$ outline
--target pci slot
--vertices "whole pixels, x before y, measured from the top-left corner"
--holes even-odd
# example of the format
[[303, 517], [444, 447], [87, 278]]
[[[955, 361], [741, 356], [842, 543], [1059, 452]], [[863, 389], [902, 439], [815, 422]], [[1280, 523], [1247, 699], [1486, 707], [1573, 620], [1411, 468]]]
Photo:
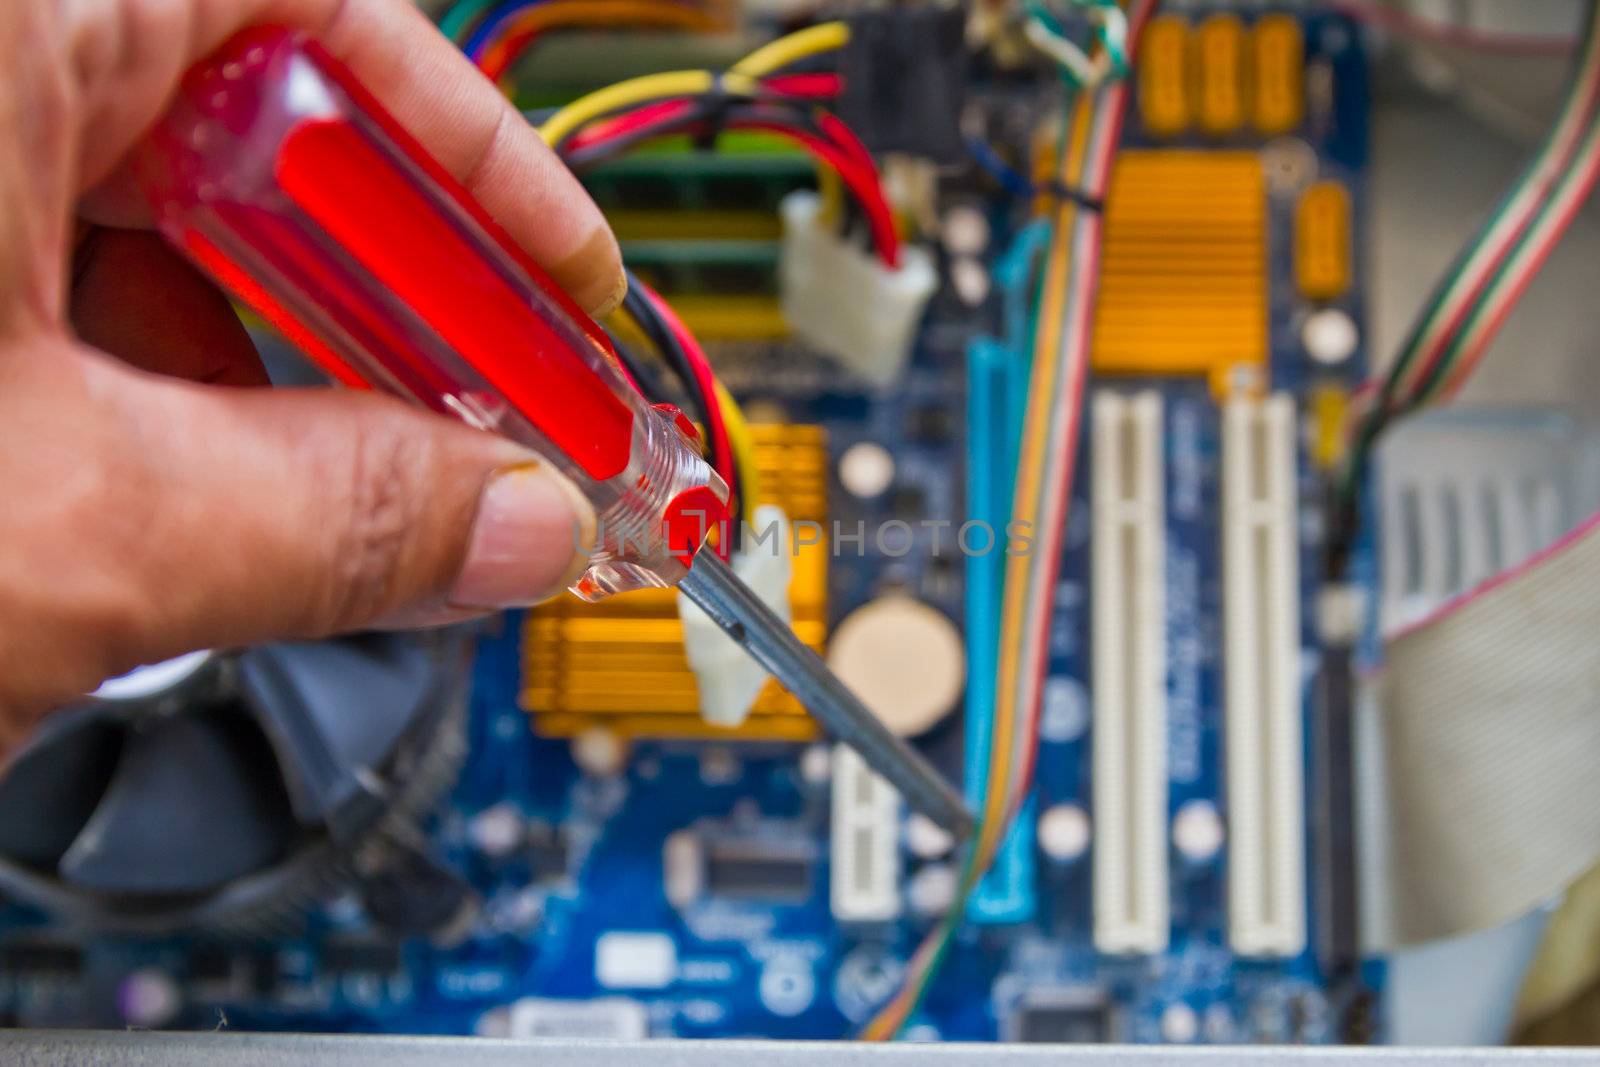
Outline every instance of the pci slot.
[[1162, 399], [1150, 390], [1131, 396], [1102, 391], [1094, 397], [1092, 413], [1092, 559], [1093, 809], [1095, 824], [1093, 875], [1094, 942], [1099, 951], [1114, 954], [1156, 954], [1166, 949], [1171, 931], [1167, 862], [1167, 756], [1164, 461], [1162, 451]]
[[900, 915], [898, 830], [900, 805], [898, 793], [851, 749], [840, 743], [833, 750], [832, 811], [830, 846], [830, 906], [833, 917], [842, 922], [879, 922], [891, 920]]
[[1295, 413], [1293, 399], [1278, 393], [1262, 401], [1235, 399], [1224, 406], [1222, 437], [1224, 673], [1226, 792], [1230, 830], [1228, 867], [1229, 941], [1235, 952], [1247, 957], [1297, 956], [1306, 945], [1303, 728], [1301, 695]]

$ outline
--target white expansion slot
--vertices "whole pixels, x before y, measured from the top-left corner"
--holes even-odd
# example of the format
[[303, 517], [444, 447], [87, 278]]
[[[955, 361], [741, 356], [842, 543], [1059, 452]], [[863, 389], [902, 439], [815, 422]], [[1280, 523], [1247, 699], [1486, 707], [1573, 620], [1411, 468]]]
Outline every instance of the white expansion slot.
[[1166, 949], [1169, 939], [1166, 641], [1166, 572], [1162, 400], [1154, 391], [1128, 396], [1102, 391], [1094, 396], [1092, 411], [1092, 540], [1093, 850], [1093, 937], [1099, 951], [1115, 954], [1155, 954]]
[[1292, 398], [1279, 393], [1261, 401], [1234, 399], [1224, 406], [1222, 437], [1222, 545], [1224, 640], [1225, 793], [1229, 824], [1228, 883], [1230, 945], [1240, 956], [1285, 957], [1299, 954], [1306, 945], [1304, 806], [1295, 411]]
[[901, 909], [899, 886], [899, 835], [900, 797], [894, 788], [846, 745], [834, 746], [832, 765], [830, 864], [830, 904], [832, 915], [841, 922], [880, 922], [897, 918]]

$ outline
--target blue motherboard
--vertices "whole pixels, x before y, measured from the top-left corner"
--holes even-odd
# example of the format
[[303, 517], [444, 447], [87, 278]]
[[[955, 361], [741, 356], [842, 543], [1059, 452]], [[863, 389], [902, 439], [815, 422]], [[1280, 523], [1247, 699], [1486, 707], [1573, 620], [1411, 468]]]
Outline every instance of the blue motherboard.
[[[24, 1024], [117, 1022], [114, 1001], [131, 973], [175, 975], [184, 1001], [171, 1026], [536, 1036], [841, 1038], [850, 1036], [898, 987], [909, 955], [937, 917], [914, 900], [951, 880], [956, 859], [934, 846], [902, 847], [898, 880], [911, 904], [888, 922], [839, 923], [830, 907], [828, 748], [819, 742], [638, 740], [614, 776], [580, 772], [568, 740], [537, 736], [524, 709], [524, 617], [512, 613], [477, 633], [463, 765], [450, 796], [426, 822], [429, 850], [468, 882], [477, 901], [469, 926], [448, 939], [392, 941], [374, 932], [355, 898], [338, 894], [278, 931], [188, 939], [79, 938], [20, 908], [8, 926], [81, 954], [73, 973], [0, 972], [0, 1010]], [[1382, 986], [1382, 964], [1330, 965], [1321, 922], [1334, 901], [1314, 870], [1322, 812], [1312, 718], [1321, 663], [1314, 612], [1322, 582], [1324, 470], [1316, 463], [1317, 396], [1348, 394], [1365, 375], [1363, 342], [1334, 362], [1307, 355], [1306, 316], [1333, 307], [1362, 324], [1360, 243], [1352, 235], [1345, 292], [1313, 302], [1296, 286], [1296, 206], [1306, 175], [1279, 190], [1267, 176], [1268, 387], [1294, 402], [1295, 566], [1304, 807], [1293, 814], [1304, 840], [1304, 936], [1290, 952], [1242, 953], [1230, 940], [1224, 656], [1224, 414], [1213, 384], [1197, 376], [1094, 374], [1089, 390], [1158, 397], [1167, 672], [1165, 826], [1189, 822], [1190, 848], [1159, 847], [1170, 876], [1167, 925], [1153, 953], [1108, 952], [1096, 944], [1093, 844], [1071, 848], [1072, 812], [1093, 824], [1092, 476], [1095, 439], [1086, 421], [1058, 591], [1034, 792], [906, 1037], [933, 1040], [1324, 1042], [1382, 1040], [1372, 1006]], [[1004, 518], [1027, 347], [1038, 231], [1026, 203], [968, 174], [959, 194], [982, 211], [994, 236], [981, 256], [994, 289], [976, 304], [945, 290], [935, 296], [906, 377], [889, 390], [865, 390], [793, 344], [744, 345], [715, 361], [746, 406], [825, 429], [832, 460], [860, 441], [879, 443], [895, 458], [894, 489], [865, 501], [830, 482], [830, 518], [847, 529], [909, 519], [911, 547], [870, 537], [829, 560], [828, 614], [834, 623], [886, 591], [906, 592], [954, 619], [968, 642], [967, 702], [916, 742], [955, 782], [970, 777], [991, 711], [996, 578], [991, 559], [963, 557], [952, 533], [968, 520]], [[1300, 14], [1308, 88], [1304, 119], [1287, 135], [1155, 135], [1131, 120], [1129, 149], [1257, 153], [1265, 166], [1299, 167], [1348, 191], [1351, 235], [1361, 233], [1368, 109], [1365, 61], [1353, 26], [1333, 16]], [[691, 829], [714, 857], [719, 841], [739, 844], [689, 900], [670, 890], [670, 840]], [[504, 854], [483, 848], [484, 816], [517, 822], [524, 845]]]

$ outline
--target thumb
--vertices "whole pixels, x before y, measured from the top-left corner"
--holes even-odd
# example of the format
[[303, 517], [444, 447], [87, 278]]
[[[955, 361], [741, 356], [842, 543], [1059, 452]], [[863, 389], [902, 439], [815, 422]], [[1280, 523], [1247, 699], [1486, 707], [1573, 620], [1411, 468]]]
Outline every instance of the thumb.
[[74, 546], [69, 567], [93, 586], [77, 602], [109, 617], [89, 622], [86, 632], [110, 636], [104, 668], [110, 673], [194, 648], [447, 619], [540, 601], [573, 582], [585, 563], [578, 547], [592, 542], [593, 512], [565, 478], [513, 443], [379, 396], [326, 389], [284, 390], [231, 389], [157, 378], [93, 354], [86, 355], [86, 397], [95, 414], [94, 520], [57, 533]]

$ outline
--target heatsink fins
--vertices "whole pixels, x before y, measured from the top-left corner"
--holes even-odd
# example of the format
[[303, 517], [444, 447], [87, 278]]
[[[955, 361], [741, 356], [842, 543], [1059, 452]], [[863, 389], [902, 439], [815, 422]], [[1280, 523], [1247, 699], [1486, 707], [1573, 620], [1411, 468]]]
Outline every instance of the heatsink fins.
[[[549, 737], [573, 737], [595, 728], [626, 738], [806, 741], [817, 736], [816, 724], [798, 700], [771, 679], [758, 695], [748, 717], [737, 727], [725, 727], [706, 722], [700, 712], [699, 689], [686, 657], [675, 590], [649, 589], [617, 595], [595, 605], [562, 596], [529, 611], [524, 634], [522, 704], [530, 713], [535, 733]], [[755, 459], [762, 491], [759, 503], [779, 506], [793, 523], [827, 523], [828, 456], [825, 430], [813, 425], [751, 425]], [[794, 631], [820, 654], [826, 638], [828, 545], [808, 535], [794, 538], [789, 594]]]
[[1303, 724], [1301, 695], [1295, 408], [1291, 397], [1279, 393], [1264, 400], [1234, 400], [1224, 405], [1222, 437], [1224, 674], [1226, 797], [1230, 827], [1228, 886], [1230, 945], [1242, 956], [1283, 957], [1298, 955], [1306, 945]]
[[1162, 400], [1154, 391], [1128, 396], [1103, 391], [1094, 397], [1092, 413], [1093, 797], [1095, 832], [1093, 871], [1093, 935], [1097, 950], [1114, 954], [1155, 954], [1167, 948], [1170, 932], [1167, 849], [1165, 525]]
[[1254, 387], [1266, 376], [1268, 351], [1268, 201], [1262, 164], [1256, 152], [1152, 149], [1123, 151], [1113, 172], [1105, 210], [1105, 243], [1091, 357], [1096, 374], [1206, 377], [1217, 396], [1228, 396], [1241, 386]]

